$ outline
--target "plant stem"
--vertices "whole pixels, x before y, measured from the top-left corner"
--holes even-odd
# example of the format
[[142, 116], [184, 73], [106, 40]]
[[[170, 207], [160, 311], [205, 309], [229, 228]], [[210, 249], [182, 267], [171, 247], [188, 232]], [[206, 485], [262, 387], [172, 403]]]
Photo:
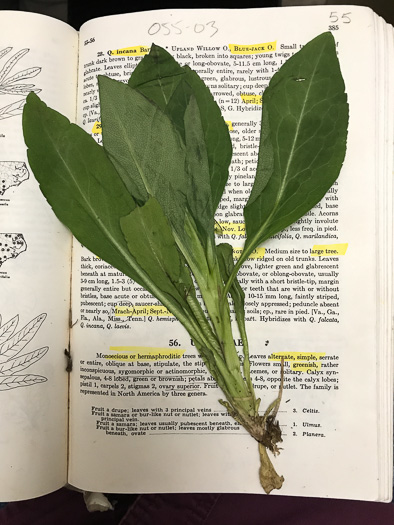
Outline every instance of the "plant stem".
[[205, 246], [201, 241], [192, 217], [185, 215], [185, 230], [187, 237], [181, 237], [175, 234], [176, 242], [193, 274], [205, 305], [208, 315], [206, 316], [195, 296], [187, 296], [187, 302], [193, 317], [193, 327], [197, 332], [196, 338], [189, 332], [195, 342], [195, 345], [212, 376], [226, 397], [226, 401], [220, 400], [221, 404], [226, 407], [228, 412], [259, 444], [260, 462], [260, 482], [267, 493], [276, 488], [280, 488], [284, 479], [277, 474], [267, 454], [267, 448], [275, 454], [280, 453], [276, 444], [282, 440], [279, 425], [275, 420], [283, 389], [283, 361], [280, 391], [276, 400], [270, 404], [263, 416], [259, 415], [260, 400], [256, 398], [250, 374], [249, 348], [244, 319], [240, 318], [238, 324], [243, 344], [244, 360], [242, 370], [240, 359], [234, 341], [228, 296], [230, 289], [239, 269], [250, 253], [243, 252], [224, 286], [216, 251], [211, 245], [212, 239], [208, 239]]
[[251, 254], [245, 253], [243, 250], [238, 260], [234, 266], [232, 271], [226, 283], [223, 291], [224, 295], [228, 295], [231, 287], [233, 283], [237, 276], [239, 270], [242, 265], [248, 257]]

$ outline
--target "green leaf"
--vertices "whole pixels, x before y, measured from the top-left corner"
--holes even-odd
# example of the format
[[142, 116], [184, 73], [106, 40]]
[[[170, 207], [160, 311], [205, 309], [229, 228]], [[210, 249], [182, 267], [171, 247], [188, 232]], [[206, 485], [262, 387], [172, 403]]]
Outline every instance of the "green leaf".
[[[124, 84], [105, 77], [99, 77], [99, 82], [104, 148], [124, 181], [132, 180], [134, 187], [138, 187], [138, 195], [129, 187], [137, 201], [143, 205], [151, 195], [157, 199], [174, 232], [177, 244], [193, 272], [206, 276], [207, 270], [206, 255], [204, 251], [208, 241], [214, 243], [213, 224], [214, 219], [212, 209], [207, 156], [198, 107], [194, 96], [190, 96], [188, 104], [183, 116], [185, 120], [185, 144], [181, 139], [172, 122], [157, 105], [135, 90]], [[190, 222], [196, 231], [187, 233], [184, 226]], [[197, 241], [201, 246], [197, 257], [195, 250]], [[192, 217], [192, 221], [186, 221], [186, 215]], [[198, 231], [198, 239], [194, 236]]]
[[114, 167], [109, 160], [103, 148], [87, 133], [41, 101], [38, 96], [33, 93], [28, 95], [23, 114], [23, 128], [25, 141], [28, 148], [28, 160], [43, 193], [57, 216], [73, 233], [80, 242], [95, 254], [134, 279], [138, 280], [127, 259], [128, 251], [119, 223], [120, 218], [135, 208], [134, 199], [128, 194]]
[[139, 204], [146, 203], [149, 195], [157, 198], [171, 224], [183, 224], [189, 182], [185, 172], [186, 154], [185, 147], [170, 120], [159, 107], [137, 91], [122, 83], [99, 75], [99, 82], [104, 148], [125, 184]]
[[184, 144], [186, 140], [185, 133], [185, 115], [186, 109], [190, 101], [191, 96], [193, 96], [193, 91], [191, 87], [185, 79], [184, 76], [181, 81], [178, 83], [176, 88], [168, 103], [162, 108], [165, 113], [172, 121]]
[[180, 66], [168, 52], [156, 45], [152, 44], [150, 53], [143, 58], [131, 76], [129, 85], [138, 90], [159, 106], [171, 118], [181, 136], [184, 137], [183, 123], [183, 116], [188, 103], [187, 89], [184, 85], [185, 81], [189, 86], [196, 99], [201, 116], [202, 125], [208, 157], [213, 210], [216, 210], [224, 190], [228, 177], [228, 169], [232, 155], [232, 148], [228, 128], [222, 117], [220, 110], [208, 88], [199, 76], [187, 66]]
[[[136, 208], [135, 202], [126, 189], [116, 170], [108, 158], [104, 149], [95, 142], [93, 138], [76, 125], [70, 123], [68, 119], [52, 109], [48, 108], [34, 93], [28, 95], [23, 114], [23, 128], [25, 141], [28, 148], [28, 159], [41, 190], [61, 222], [66, 225], [83, 245], [104, 260], [140, 284], [162, 302], [187, 328], [191, 334], [195, 333], [190, 316], [190, 308], [185, 309], [167, 293], [160, 288], [131, 254], [120, 225], [120, 220]], [[181, 268], [179, 280], [179, 294], [190, 287], [192, 282], [186, 268]]]
[[338, 61], [334, 39], [330, 33], [324, 33], [310, 42], [288, 60], [273, 77], [263, 96], [263, 115], [258, 167], [254, 186], [244, 211], [247, 236], [243, 260], [262, 242], [296, 221], [320, 201], [338, 176], [345, 156], [348, 118], [348, 105]]
[[186, 167], [189, 184], [187, 195], [187, 199], [190, 211], [202, 235], [202, 239], [214, 239], [214, 212], [212, 206], [211, 192], [207, 152], [202, 129], [200, 114], [194, 95], [191, 95], [188, 105], [184, 114], [185, 130], [186, 160]]
[[172, 296], [179, 302], [184, 302], [186, 292], [193, 286], [191, 278], [185, 266], [184, 260], [177, 248], [171, 228], [157, 200], [151, 196], [144, 206], [135, 208], [130, 214], [120, 219], [120, 224], [130, 252], [138, 263], [145, 271], [153, 282], [164, 292]]
[[172, 96], [179, 82], [183, 81], [186, 72], [167, 51], [159, 46], [152, 44], [150, 53], [144, 57], [134, 70], [128, 82], [129, 86], [138, 90], [164, 110]]

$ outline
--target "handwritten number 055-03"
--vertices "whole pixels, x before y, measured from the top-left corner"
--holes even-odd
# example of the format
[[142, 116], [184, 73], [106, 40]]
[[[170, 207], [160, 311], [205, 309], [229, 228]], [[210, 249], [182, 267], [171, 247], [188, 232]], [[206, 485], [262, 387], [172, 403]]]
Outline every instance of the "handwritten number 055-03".
[[183, 27], [181, 25], [183, 21], [182, 20], [175, 23], [160, 23], [156, 22], [151, 25], [148, 30], [148, 34], [151, 36], [155, 35], [159, 33], [165, 36], [169, 36], [170, 34], [177, 35], [181, 35], [185, 29], [191, 29], [198, 34], [204, 32], [208, 27], [212, 30], [209, 36], [211, 37], [215, 35], [218, 31], [218, 29], [215, 25], [215, 21], [209, 21], [204, 24], [200, 23], [195, 23], [194, 25]]

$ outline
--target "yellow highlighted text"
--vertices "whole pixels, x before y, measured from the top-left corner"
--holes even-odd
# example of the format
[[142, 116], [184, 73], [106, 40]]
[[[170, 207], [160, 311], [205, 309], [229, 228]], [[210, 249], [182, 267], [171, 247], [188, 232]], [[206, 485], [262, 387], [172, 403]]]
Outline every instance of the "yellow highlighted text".
[[311, 256], [334, 256], [345, 255], [348, 247], [348, 243], [342, 243], [340, 244], [318, 245], [314, 245], [311, 251]]
[[116, 353], [105, 355], [105, 358], [111, 360], [117, 360], [126, 362], [129, 361], [148, 361], [167, 360], [180, 359], [186, 351], [183, 349], [173, 349], [152, 347], [134, 346], [110, 346], [110, 351]]
[[292, 361], [291, 364], [291, 370], [296, 370], [305, 372], [309, 370], [320, 370], [321, 368], [321, 362], [315, 362], [317, 361], [309, 362], [298, 362]]
[[274, 352], [269, 356], [269, 360], [274, 361], [280, 361], [284, 358], [284, 361], [295, 361], [300, 362], [311, 361], [315, 361], [319, 360], [323, 356], [326, 354], [322, 352], [300, 352], [290, 351], [288, 352], [284, 351], [282, 352]]
[[146, 46], [139, 45], [137, 46], [119, 49], [116, 49], [108, 52], [108, 54], [114, 56], [114, 55], [133, 56], [142, 56], [148, 54], [150, 50], [150, 47]]
[[165, 306], [159, 305], [137, 305], [135, 306], [115, 306], [114, 315], [118, 317], [121, 316], [174, 316]]
[[225, 121], [226, 125], [227, 124], [229, 131], [233, 131], [233, 129], [232, 122], [230, 121]]
[[262, 95], [250, 94], [240, 94], [242, 101], [243, 102], [247, 104], [262, 105]]
[[[253, 250], [253, 252], [249, 255], [249, 259], [261, 259], [264, 257], [265, 253], [265, 249], [264, 247], [260, 247]], [[235, 259], [238, 259], [241, 255], [243, 248], [235, 248], [234, 246], [233, 251], [233, 255]]]
[[218, 235], [230, 234], [241, 235], [245, 234], [245, 225], [242, 221], [242, 223], [235, 223], [225, 222], [220, 221], [215, 224], [215, 233]]
[[309, 370], [321, 370], [321, 365], [320, 358], [326, 355], [322, 352], [293, 352], [278, 352], [272, 353], [269, 357], [269, 361], [281, 361], [282, 359], [285, 361], [289, 361], [291, 366], [291, 370], [307, 372]]
[[102, 127], [101, 122], [97, 121], [94, 124], [94, 125], [91, 132], [95, 134], [101, 134], [102, 132]]
[[275, 51], [276, 47], [277, 41], [272, 41], [274, 42], [269, 42], [265, 43], [249, 45], [233, 44], [229, 44], [229, 49], [232, 54], [260, 54]]

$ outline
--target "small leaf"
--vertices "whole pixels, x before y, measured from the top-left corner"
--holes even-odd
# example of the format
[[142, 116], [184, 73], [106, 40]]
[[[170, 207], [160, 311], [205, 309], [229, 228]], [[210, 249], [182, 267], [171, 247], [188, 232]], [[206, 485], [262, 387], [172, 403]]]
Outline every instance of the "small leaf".
[[41, 314], [35, 318], [31, 321], [23, 328], [0, 345], [0, 362], [2, 362], [15, 357], [31, 340], [37, 332], [42, 324], [46, 317], [46, 314]]
[[244, 257], [248, 256], [254, 248], [268, 238], [292, 224], [319, 202], [338, 176], [344, 159], [346, 144], [348, 117], [348, 105], [338, 61], [334, 39], [330, 33], [324, 33], [310, 42], [288, 60], [273, 77], [263, 96], [263, 117], [258, 168], [255, 183], [244, 211], [247, 236], [244, 253]]
[[10, 77], [5, 81], [4, 80], [3, 85], [8, 85], [15, 82], [29, 78], [30, 78], [34, 77], [40, 73], [41, 69], [40, 67], [32, 67], [19, 72], [14, 75]]
[[27, 353], [21, 356], [11, 359], [4, 363], [0, 364], [0, 374], [4, 374], [6, 372], [10, 372], [14, 374], [23, 370], [39, 360], [47, 353], [49, 347], [44, 347], [31, 352]]
[[47, 378], [43, 376], [37, 375], [28, 374], [26, 375], [20, 375], [0, 376], [0, 391], [9, 390], [14, 388], [21, 387], [31, 386], [40, 383], [46, 382]]
[[27, 99], [23, 99], [16, 102], [10, 104], [1, 108], [0, 109], [0, 120], [12, 117], [21, 114], [24, 106], [25, 104], [25, 100]]
[[26, 85], [19, 84], [15, 85], [11, 84], [13, 85], [4, 85], [0, 86], [0, 94], [17, 95], [23, 95], [27, 96], [30, 92], [38, 93], [42, 89], [34, 88], [34, 84]]
[[20, 59], [27, 53], [28, 53], [29, 49], [23, 49], [14, 54], [6, 63], [0, 72], [0, 83], [1, 85], [11, 70]]
[[0, 326], [0, 344], [1, 344], [9, 338], [11, 337], [15, 330], [19, 320], [19, 316], [17, 314], [16, 316], [6, 323], [4, 325]]
[[12, 47], [8, 47], [3, 49], [0, 51], [0, 59], [12, 50]]

